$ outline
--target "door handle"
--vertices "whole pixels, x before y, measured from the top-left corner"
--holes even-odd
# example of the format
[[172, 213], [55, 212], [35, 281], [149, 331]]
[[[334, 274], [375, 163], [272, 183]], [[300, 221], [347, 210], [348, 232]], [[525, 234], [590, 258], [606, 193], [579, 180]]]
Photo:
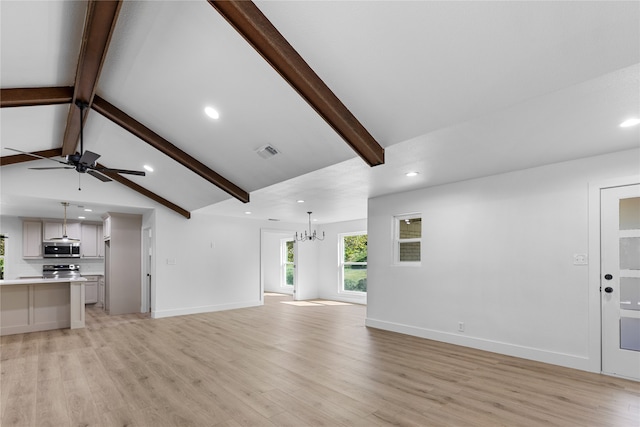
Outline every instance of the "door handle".
[[606, 293], [611, 293], [613, 292], [613, 288], [611, 287], [607, 287], [604, 289]]
[[604, 278], [607, 280], [612, 280], [613, 276], [610, 274], [605, 274]]

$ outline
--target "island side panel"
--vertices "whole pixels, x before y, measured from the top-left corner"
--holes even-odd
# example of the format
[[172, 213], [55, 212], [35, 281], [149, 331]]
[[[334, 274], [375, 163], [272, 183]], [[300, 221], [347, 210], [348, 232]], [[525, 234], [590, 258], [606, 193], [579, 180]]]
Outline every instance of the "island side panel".
[[6, 335], [27, 332], [30, 325], [33, 321], [32, 316], [33, 312], [30, 309], [31, 305], [32, 291], [31, 286], [16, 285], [18, 286], [4, 286], [0, 287], [0, 335]]
[[7, 335], [57, 329], [72, 328], [72, 329], [85, 327], [84, 279], [69, 281], [54, 279], [35, 279], [26, 279], [0, 280], [0, 335]]
[[70, 317], [70, 329], [85, 328], [85, 323], [85, 284], [84, 282], [71, 282], [70, 287]]
[[69, 283], [55, 283], [51, 284], [34, 284], [34, 322], [32, 330], [36, 330], [40, 331], [44, 330], [69, 328], [71, 324], [70, 305], [70, 288]]

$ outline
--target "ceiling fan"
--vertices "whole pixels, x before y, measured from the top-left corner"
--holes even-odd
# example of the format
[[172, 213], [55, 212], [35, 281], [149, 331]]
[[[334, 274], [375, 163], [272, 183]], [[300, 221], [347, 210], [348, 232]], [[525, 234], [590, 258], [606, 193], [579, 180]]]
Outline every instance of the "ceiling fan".
[[69, 169], [74, 169], [80, 173], [86, 173], [104, 182], [112, 181], [112, 179], [99, 172], [109, 172], [142, 176], [146, 175], [145, 171], [140, 171], [108, 168], [97, 166], [97, 160], [101, 155], [90, 151], [84, 151], [83, 146], [83, 121], [84, 109], [88, 106], [78, 100], [76, 104], [80, 109], [80, 153], [77, 152], [74, 154], [66, 156], [66, 161], [57, 160], [11, 148], [5, 147], [6, 149], [37, 158], [53, 161], [66, 166], [28, 168], [34, 170]]

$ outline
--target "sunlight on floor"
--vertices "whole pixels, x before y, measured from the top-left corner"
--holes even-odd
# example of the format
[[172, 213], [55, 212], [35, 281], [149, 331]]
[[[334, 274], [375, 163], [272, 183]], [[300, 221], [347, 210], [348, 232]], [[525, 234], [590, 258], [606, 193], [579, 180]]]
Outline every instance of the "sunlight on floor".
[[[288, 300], [290, 301], [280, 301], [281, 303], [290, 305], [299, 306], [348, 306], [353, 304], [346, 302], [335, 301], [327, 300], [314, 300], [294, 301]], [[270, 296], [283, 297], [287, 297], [291, 298], [292, 296], [287, 294], [283, 294], [272, 292], [265, 292], [264, 295], [265, 297]]]
[[319, 300], [315, 300], [313, 301], [281, 301], [281, 303], [286, 304], [298, 306], [327, 306], [348, 305], [353, 305], [345, 302], [331, 301]]

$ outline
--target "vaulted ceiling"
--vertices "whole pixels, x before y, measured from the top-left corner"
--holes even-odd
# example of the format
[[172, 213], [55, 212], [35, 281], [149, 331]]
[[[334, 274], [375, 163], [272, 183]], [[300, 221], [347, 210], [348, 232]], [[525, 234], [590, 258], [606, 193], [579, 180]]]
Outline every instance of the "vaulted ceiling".
[[[109, 175], [119, 183], [104, 183], [87, 176], [77, 200], [92, 199], [107, 186], [121, 185], [186, 217], [194, 210], [236, 216], [251, 210], [256, 217], [304, 221], [306, 209], [313, 209], [326, 222], [365, 217], [368, 197], [636, 147], [640, 140], [638, 128], [621, 131], [617, 123], [639, 113], [640, 7], [638, 2], [339, 2], [328, 1], [266, 2], [165, 1], [85, 2], [60, 1], [24, 2], [1, 1], [1, 145], [47, 157], [75, 152], [81, 125], [76, 99], [89, 105], [84, 122], [84, 148], [100, 154], [101, 166], [138, 170], [146, 163], [155, 167], [146, 177]], [[32, 171], [27, 168], [55, 166], [50, 160], [31, 160], [2, 149], [2, 192], [5, 199], [25, 197], [12, 191], [10, 184], [38, 179], [54, 200], [59, 186], [77, 186], [76, 171]], [[270, 144], [281, 153], [263, 160], [255, 151]], [[221, 112], [218, 120], [209, 119], [202, 110], [209, 105]], [[403, 175], [411, 169], [421, 173], [411, 181]], [[2, 213], [16, 212], [2, 202]], [[295, 201], [306, 199], [304, 209]]]

